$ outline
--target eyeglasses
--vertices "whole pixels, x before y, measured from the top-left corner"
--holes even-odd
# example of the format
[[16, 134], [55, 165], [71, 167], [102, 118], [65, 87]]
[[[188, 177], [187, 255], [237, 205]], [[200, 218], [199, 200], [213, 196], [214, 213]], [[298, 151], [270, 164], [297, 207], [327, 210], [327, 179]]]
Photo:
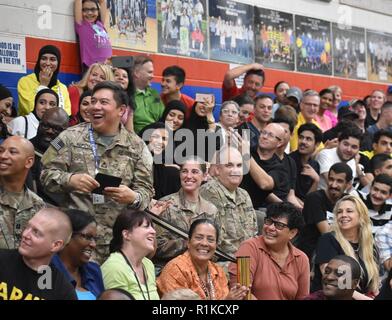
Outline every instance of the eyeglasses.
[[279, 137], [275, 135], [271, 132], [263, 130], [260, 133], [260, 135], [265, 135], [270, 138], [275, 138], [279, 141], [283, 140]]
[[74, 232], [73, 235], [78, 235], [87, 241], [91, 242], [95, 241], [93, 242], [97, 243], [98, 237], [83, 233], [79, 232]]
[[278, 221], [276, 221], [270, 218], [265, 218], [264, 220], [264, 224], [269, 226], [273, 224], [274, 224], [276, 229], [281, 230], [282, 230], [287, 227], [288, 228], [290, 227], [286, 224]]
[[98, 11], [98, 8], [84, 8], [83, 7], [82, 12], [86, 13], [90, 12], [94, 13]]
[[44, 122], [41, 122], [40, 125], [43, 128], [41, 129], [47, 130], [51, 129], [57, 132], [61, 132], [66, 129], [60, 126], [52, 125], [48, 123]]

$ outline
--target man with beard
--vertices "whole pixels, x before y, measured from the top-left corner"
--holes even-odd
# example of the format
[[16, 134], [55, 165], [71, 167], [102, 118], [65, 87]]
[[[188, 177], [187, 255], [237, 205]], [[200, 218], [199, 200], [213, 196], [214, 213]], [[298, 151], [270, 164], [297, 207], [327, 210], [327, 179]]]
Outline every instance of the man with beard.
[[353, 300], [353, 294], [358, 284], [361, 274], [361, 268], [358, 262], [352, 257], [344, 255], [339, 255], [329, 261], [322, 276], [322, 283], [323, 289], [315, 292], [306, 297], [304, 300]]
[[[265, 79], [265, 74], [262, 65], [257, 63], [251, 63], [253, 64], [244, 65], [228, 70], [224, 76], [224, 80], [222, 84], [222, 101], [230, 100], [239, 94], [246, 92], [250, 97], [254, 99], [257, 95], [263, 86]], [[243, 86], [239, 89], [236, 84], [235, 79], [239, 77], [244, 74]]]
[[317, 190], [319, 179], [319, 170], [320, 170], [318, 162], [312, 159], [312, 155], [318, 147], [322, 140], [322, 130], [313, 123], [307, 123], [298, 128], [298, 143], [299, 141], [298, 149], [290, 154], [290, 156], [296, 163], [297, 172], [295, 190], [295, 194], [299, 202], [303, 205], [306, 195]]
[[310, 263], [316, 246], [317, 241], [321, 234], [331, 231], [329, 226], [333, 219], [333, 209], [335, 204], [344, 194], [347, 189], [351, 188], [352, 172], [351, 168], [345, 163], [341, 162], [334, 164], [330, 169], [328, 175], [328, 184], [326, 190], [318, 190], [307, 195], [304, 202], [304, 207], [302, 212], [305, 222], [305, 226], [301, 232], [296, 243], [297, 247], [307, 254]]
[[30, 170], [26, 182], [27, 187], [37, 193], [46, 202], [61, 207], [63, 198], [62, 194], [53, 194], [44, 190], [40, 181], [40, 176], [42, 167], [41, 162], [42, 156], [48, 148], [51, 142], [63, 131], [68, 127], [69, 118], [66, 112], [62, 109], [58, 107], [54, 107], [54, 108], [47, 110], [44, 114], [39, 124], [36, 136], [30, 140], [35, 149], [35, 161], [33, 166]]
[[320, 180], [318, 189], [327, 189], [328, 173], [332, 165], [338, 162], [343, 162], [349, 165], [353, 173], [353, 178], [359, 177], [360, 181], [364, 179], [365, 175], [359, 165], [359, 149], [362, 137], [362, 134], [359, 128], [355, 127], [351, 127], [343, 130], [338, 139], [338, 145], [336, 148], [324, 149], [317, 155], [315, 159], [320, 164]]

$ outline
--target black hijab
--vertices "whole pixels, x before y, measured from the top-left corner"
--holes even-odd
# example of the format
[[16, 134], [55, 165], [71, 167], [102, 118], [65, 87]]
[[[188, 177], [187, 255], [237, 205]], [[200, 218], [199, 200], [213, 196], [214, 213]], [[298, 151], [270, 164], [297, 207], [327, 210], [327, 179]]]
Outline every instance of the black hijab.
[[[178, 192], [181, 186], [179, 174], [179, 170], [177, 168], [170, 166], [165, 166], [165, 149], [162, 152], [162, 163], [156, 163], [153, 155], [154, 162], [153, 165], [153, 184], [155, 192], [154, 199], [159, 199], [165, 196], [173, 193]], [[164, 122], [156, 122], [146, 126], [140, 133], [141, 138], [144, 132], [150, 129], [152, 130], [157, 129], [166, 129]], [[145, 141], [148, 145], [150, 136], [147, 136]], [[170, 146], [170, 141], [168, 146]]]
[[195, 109], [198, 102], [195, 102], [192, 107], [191, 113], [186, 127], [195, 133], [197, 129], [202, 129], [207, 130], [210, 128], [209, 127], [206, 115], [202, 117], [197, 114]]
[[60, 50], [56, 47], [52, 45], [49, 45], [45, 46], [40, 49], [38, 57], [34, 70], [38, 83], [39, 81], [39, 74], [41, 70], [40, 66], [40, 62], [41, 58], [44, 54], [52, 54], [56, 56], [57, 58], [58, 64], [57, 68], [54, 72], [49, 83], [48, 87], [51, 88], [56, 85], [61, 62], [61, 54]]
[[172, 100], [167, 104], [161, 117], [158, 121], [164, 123], [165, 123], [167, 115], [169, 114], [171, 110], [177, 110], [183, 113], [184, 115], [184, 121], [182, 125], [179, 129], [182, 129], [180, 128], [184, 127], [185, 121], [186, 107], [183, 102], [182, 102], [178, 100]]
[[56, 106], [59, 106], [59, 97], [57, 93], [51, 89], [47, 88], [44, 88], [42, 89], [36, 93], [36, 96], [35, 96], [33, 113], [36, 117], [36, 118], [40, 120], [37, 115], [36, 111], [36, 107], [38, 102], [39, 97], [44, 94], [47, 93], [51, 94], [56, 97]]

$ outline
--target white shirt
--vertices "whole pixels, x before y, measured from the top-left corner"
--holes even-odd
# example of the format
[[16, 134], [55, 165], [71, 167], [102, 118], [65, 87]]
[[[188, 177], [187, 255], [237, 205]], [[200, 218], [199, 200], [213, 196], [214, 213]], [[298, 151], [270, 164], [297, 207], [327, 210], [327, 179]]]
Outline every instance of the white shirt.
[[[331, 166], [339, 162], [344, 162], [338, 157], [337, 152], [337, 148], [334, 148], [330, 149], [324, 149], [316, 156], [315, 160], [319, 163], [320, 167], [320, 179], [318, 187], [318, 189], [321, 189], [326, 190], [327, 188], [327, 182], [322, 175], [324, 173], [328, 173]], [[357, 177], [356, 166], [355, 159], [351, 159], [350, 161], [346, 162], [348, 166], [349, 165], [353, 172], [353, 178]]]
[[[7, 126], [11, 129], [11, 133], [14, 135], [25, 137], [26, 129], [26, 122], [23, 116], [19, 116], [11, 121]], [[37, 130], [39, 125], [39, 121], [33, 113], [32, 112], [27, 115], [26, 116], [28, 128], [27, 137], [28, 141], [29, 140], [35, 137], [37, 133]]]

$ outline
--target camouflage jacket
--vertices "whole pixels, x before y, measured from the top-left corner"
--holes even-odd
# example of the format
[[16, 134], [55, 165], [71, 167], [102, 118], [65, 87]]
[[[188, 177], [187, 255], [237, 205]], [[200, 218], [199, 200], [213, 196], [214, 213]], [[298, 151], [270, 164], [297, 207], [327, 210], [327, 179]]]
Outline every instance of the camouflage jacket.
[[27, 223], [41, 208], [45, 207], [45, 203], [42, 199], [29, 189], [25, 188], [23, 192], [24, 194], [21, 202], [15, 200], [15, 197], [10, 193], [4, 190], [2, 186], [0, 186], [0, 249], [14, 249], [19, 246], [21, 239], [21, 235]]
[[[50, 146], [43, 156], [41, 161], [43, 166], [41, 174], [41, 181], [45, 190], [55, 193], [66, 193], [65, 202], [61, 206], [87, 211], [94, 215], [98, 225], [98, 245], [108, 245], [112, 237], [112, 227], [120, 211], [128, 205], [120, 204], [106, 196], [103, 204], [93, 204], [93, 193], [85, 193], [73, 190], [69, 184], [70, 176], [77, 173], [86, 173], [95, 178], [96, 169], [94, 156], [89, 137], [89, 123], [82, 124], [69, 128], [61, 133], [57, 138], [52, 141]], [[122, 183], [141, 195], [141, 202], [140, 209], [146, 209], [153, 195], [152, 172], [152, 157], [143, 141], [135, 133], [130, 133], [121, 125], [120, 131], [113, 139], [110, 145], [106, 145], [95, 131], [94, 136], [100, 161], [98, 172], [122, 178]]]
[[257, 234], [257, 224], [256, 215], [249, 194], [243, 189], [238, 187], [235, 192], [235, 198], [217, 179], [213, 179], [201, 186], [200, 191], [201, 196], [215, 205], [218, 209], [219, 220], [221, 224], [221, 228], [220, 239], [221, 237], [220, 249], [227, 254], [234, 256], [241, 243]]
[[[185, 200], [184, 192], [181, 188], [179, 192], [166, 196], [160, 199], [161, 201], [165, 201], [169, 200], [173, 202], [171, 206], [161, 213], [160, 217], [168, 221], [177, 227], [182, 229], [187, 233], [188, 233], [190, 226], [195, 219], [206, 218], [210, 219], [216, 223], [219, 224], [217, 220], [217, 208], [211, 203], [199, 196], [199, 202], [194, 210], [191, 209]], [[157, 249], [153, 261], [157, 264], [163, 265], [173, 258], [183, 253], [187, 250], [187, 241], [177, 236], [168, 230], [158, 226], [154, 226], [157, 232]]]

